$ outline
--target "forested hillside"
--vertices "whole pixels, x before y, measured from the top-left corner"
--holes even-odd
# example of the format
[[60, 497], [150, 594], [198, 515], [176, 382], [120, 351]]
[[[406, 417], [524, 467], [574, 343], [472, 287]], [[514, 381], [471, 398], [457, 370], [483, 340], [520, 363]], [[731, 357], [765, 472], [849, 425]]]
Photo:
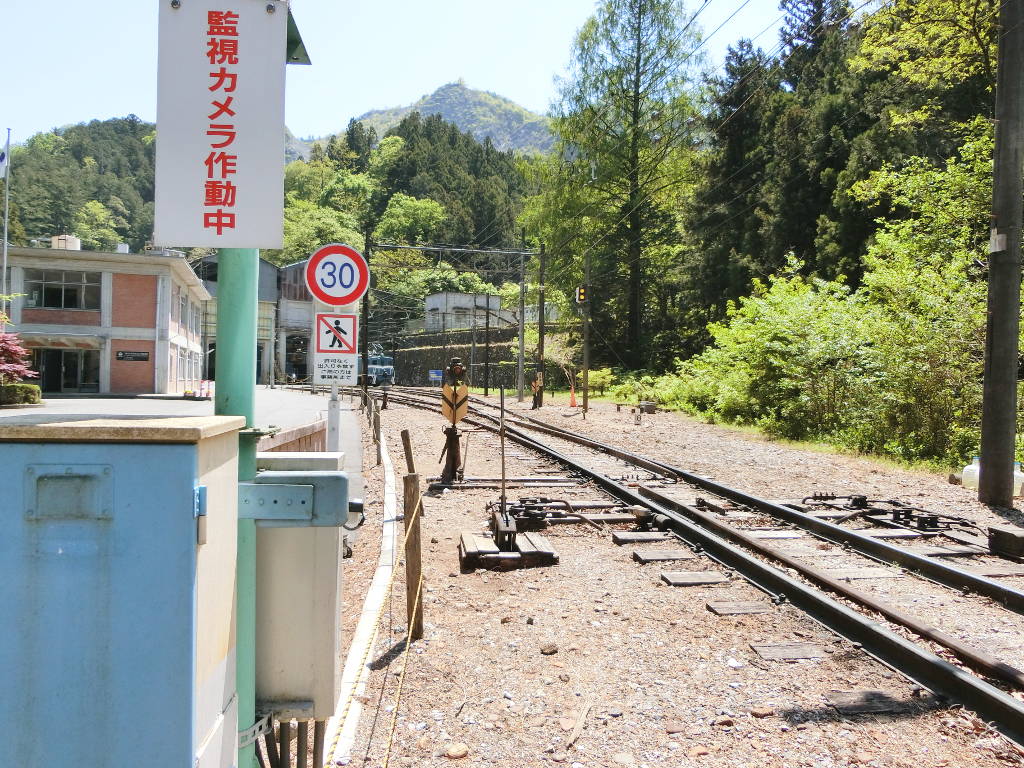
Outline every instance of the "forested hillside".
[[13, 148], [11, 184], [11, 240], [16, 244], [26, 244], [29, 238], [48, 238], [52, 234], [74, 233], [83, 239], [83, 248], [112, 250], [117, 242], [126, 242], [139, 250], [150, 237], [152, 232], [154, 180], [154, 125], [129, 117], [72, 126], [33, 136], [22, 146]]
[[[285, 175], [285, 249], [281, 252], [269, 252], [268, 258], [282, 264], [306, 259], [320, 244], [344, 241], [364, 248], [367, 232], [376, 243], [402, 244], [441, 243], [493, 248], [517, 243], [517, 220], [524, 194], [524, 182], [519, 163], [510, 152], [500, 152], [486, 139], [481, 143], [437, 115], [425, 117], [413, 112], [379, 140], [374, 131], [353, 119], [345, 132], [314, 146], [309, 161], [288, 163]], [[460, 274], [438, 253], [429, 254], [377, 249], [372, 258], [377, 277], [372, 297], [376, 327], [380, 333], [394, 333], [408, 320], [422, 316], [424, 295], [441, 290], [498, 291], [498, 284], [518, 276], [518, 265], [501, 258], [477, 258]]]

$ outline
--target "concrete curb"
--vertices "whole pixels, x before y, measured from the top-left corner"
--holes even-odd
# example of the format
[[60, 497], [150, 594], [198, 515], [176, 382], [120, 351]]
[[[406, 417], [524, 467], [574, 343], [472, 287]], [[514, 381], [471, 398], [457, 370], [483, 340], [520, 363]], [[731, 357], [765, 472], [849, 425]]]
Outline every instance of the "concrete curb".
[[[373, 661], [369, 650], [376, 642], [381, 608], [388, 596], [392, 573], [396, 564], [396, 550], [399, 530], [396, 485], [392, 462], [382, 432], [381, 439], [381, 451], [384, 474], [384, 502], [381, 549], [377, 567], [366, 596], [361, 614], [345, 662], [335, 714], [327, 723], [325, 744], [334, 746], [333, 753], [327, 756], [328, 764], [343, 765], [348, 763], [359, 723], [362, 707], [357, 697], [364, 693]], [[351, 703], [346, 713], [345, 708], [351, 698]], [[339, 720], [344, 713], [344, 720]]]

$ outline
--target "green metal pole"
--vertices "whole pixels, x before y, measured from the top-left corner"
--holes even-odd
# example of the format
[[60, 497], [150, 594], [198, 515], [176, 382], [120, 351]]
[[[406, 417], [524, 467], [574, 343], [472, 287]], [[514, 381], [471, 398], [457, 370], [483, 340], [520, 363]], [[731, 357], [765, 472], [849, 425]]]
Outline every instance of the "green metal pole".
[[[258, 299], [258, 249], [220, 249], [218, 260], [215, 414], [245, 416], [247, 429], [254, 426], [255, 408]], [[238, 731], [248, 730], [255, 722], [255, 628], [256, 534], [254, 520], [239, 520], [236, 580], [236, 687], [238, 698]], [[251, 481], [256, 475], [256, 436], [248, 432], [240, 437], [238, 471], [239, 481]], [[239, 752], [239, 768], [256, 768], [255, 745], [250, 744]]]

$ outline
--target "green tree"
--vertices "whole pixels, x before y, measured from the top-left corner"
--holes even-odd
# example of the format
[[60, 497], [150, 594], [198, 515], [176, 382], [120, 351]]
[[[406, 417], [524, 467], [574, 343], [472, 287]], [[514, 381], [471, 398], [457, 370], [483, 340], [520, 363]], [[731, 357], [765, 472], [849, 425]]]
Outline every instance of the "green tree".
[[154, 135], [153, 126], [133, 116], [70, 126], [30, 137], [23, 145], [13, 148], [11, 170], [11, 202], [18, 207], [20, 223], [24, 230], [24, 241], [72, 231], [76, 214], [88, 201], [99, 201], [111, 211], [119, 238], [139, 251], [152, 234]]
[[96, 200], [86, 202], [76, 213], [72, 223], [72, 232], [81, 239], [83, 249], [113, 251], [119, 240], [119, 235], [115, 228], [116, 222], [114, 215], [104, 204]]
[[772, 122], [772, 98], [782, 82], [778, 64], [745, 39], [728, 49], [722, 75], [709, 79], [709, 109], [704, 121], [706, 144], [700, 156], [698, 178], [692, 197], [684, 207], [684, 230], [691, 245], [685, 252], [686, 275], [684, 282], [685, 327], [690, 332], [681, 350], [694, 354], [707, 343], [706, 325], [723, 319], [727, 303], [746, 293], [766, 246], [762, 228], [763, 201], [760, 192], [773, 151], [763, 129]]
[[409, 244], [415, 244], [421, 242], [429, 242], [431, 237], [445, 218], [444, 208], [434, 200], [426, 199], [419, 199], [397, 192], [391, 198], [374, 231], [374, 238], [378, 240]]
[[351, 154], [350, 168], [357, 172], [367, 172], [369, 165], [369, 161], [371, 152], [377, 143], [377, 135], [374, 128], [365, 126], [362, 122], [350, 118], [345, 134], [345, 144]]
[[280, 251], [267, 251], [266, 258], [273, 263], [281, 265], [289, 264], [309, 258], [319, 247], [332, 242], [346, 243], [360, 250], [364, 247], [363, 239], [354, 217], [348, 214], [319, 206], [291, 195], [285, 207], [284, 218], [284, 248]]
[[580, 161], [579, 170], [558, 175], [558, 185], [578, 189], [554, 194], [584, 203], [602, 235], [599, 249], [594, 242], [578, 245], [574, 250], [594, 249], [598, 261], [596, 274], [616, 278], [604, 281], [610, 286], [621, 280], [626, 289], [606, 298], [608, 310], [596, 313], [595, 324], [628, 341], [628, 362], [639, 368], [649, 352], [649, 318], [644, 318], [646, 277], [652, 249], [671, 241], [673, 234], [673, 216], [664, 204], [663, 192], [683, 182], [682, 164], [672, 161], [672, 156], [688, 145], [693, 108], [686, 92], [694, 66], [692, 55], [698, 36], [686, 21], [690, 17], [678, 0], [604, 0], [579, 32], [573, 46], [571, 74], [561, 87], [561, 99], [554, 125], [562, 155]]
[[866, 20], [864, 43], [852, 63], [855, 68], [890, 71], [910, 84], [929, 93], [934, 93], [960, 87], [973, 81], [985, 91], [995, 87], [997, 20], [1000, 3], [995, 0], [896, 0], [884, 5]]

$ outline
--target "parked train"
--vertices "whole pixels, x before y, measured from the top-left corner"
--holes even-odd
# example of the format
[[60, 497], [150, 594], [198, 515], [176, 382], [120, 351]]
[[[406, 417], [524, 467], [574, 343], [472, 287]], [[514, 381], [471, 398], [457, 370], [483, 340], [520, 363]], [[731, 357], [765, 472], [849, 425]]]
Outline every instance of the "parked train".
[[[369, 386], [391, 385], [395, 383], [395, 375], [394, 360], [392, 357], [381, 354], [369, 354], [368, 361]], [[358, 357], [359, 364], [358, 373], [362, 375], [362, 355]]]

